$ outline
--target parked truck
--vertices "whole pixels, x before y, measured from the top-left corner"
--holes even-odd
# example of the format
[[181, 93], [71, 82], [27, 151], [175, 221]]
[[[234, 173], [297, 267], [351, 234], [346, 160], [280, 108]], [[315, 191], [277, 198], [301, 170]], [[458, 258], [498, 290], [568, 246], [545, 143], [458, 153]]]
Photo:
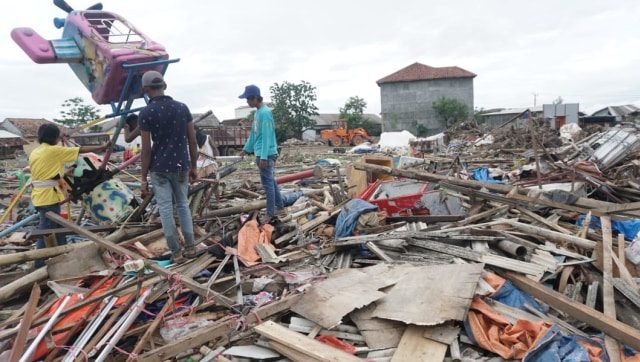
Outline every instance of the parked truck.
[[220, 126], [207, 130], [210, 135], [213, 139], [215, 144], [216, 145], [221, 156], [233, 156], [240, 152], [245, 144], [251, 132], [251, 125], [243, 126], [242, 125], [236, 126], [228, 126], [220, 125]]
[[369, 140], [371, 139], [364, 128], [348, 129], [347, 120], [345, 119], [339, 119], [332, 122], [332, 128], [330, 129], [321, 131], [321, 138], [323, 142], [325, 142], [334, 147], [339, 147], [345, 145], [352, 145], [356, 146], [362, 144], [365, 140]]

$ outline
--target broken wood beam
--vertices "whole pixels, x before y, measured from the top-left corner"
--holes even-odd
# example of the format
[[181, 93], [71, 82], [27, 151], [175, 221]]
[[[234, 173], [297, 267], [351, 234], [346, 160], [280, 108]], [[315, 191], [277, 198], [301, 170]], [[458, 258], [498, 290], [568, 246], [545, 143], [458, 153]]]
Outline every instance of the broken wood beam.
[[[185, 350], [192, 348], [196, 348], [220, 337], [228, 336], [233, 333], [238, 333], [231, 326], [232, 319], [230, 315], [219, 320], [214, 325], [201, 328], [185, 336], [179, 338], [165, 345], [138, 356], [137, 362], [161, 362], [174, 357]], [[291, 294], [283, 299], [253, 310], [247, 314], [244, 321], [245, 327], [249, 327], [262, 320], [289, 309], [300, 300], [302, 294]]]
[[[52, 212], [47, 212], [46, 217], [65, 227], [69, 228], [92, 241], [110, 250], [119, 254], [128, 256], [134, 259], [144, 259], [140, 255], [121, 246], [113, 243], [98, 235], [85, 230], [80, 226], [68, 221], [57, 214]], [[216, 292], [205, 287], [191, 278], [183, 277], [179, 280], [195, 293], [205, 298], [212, 297], [222, 305], [228, 308], [232, 308], [234, 301]], [[148, 263], [147, 268], [170, 280], [173, 273], [165, 268], [155, 263]]]
[[311, 357], [311, 360], [327, 361], [362, 362], [363, 360], [353, 355], [302, 334], [289, 329], [272, 321], [267, 321], [253, 328], [259, 334], [267, 338], [290, 348], [306, 356]]
[[526, 233], [536, 235], [558, 242], [563, 242], [570, 243], [585, 249], [595, 249], [597, 242], [590, 240], [546, 229], [515, 221], [505, 220], [506, 223]]
[[9, 362], [17, 362], [22, 355], [26, 344], [28, 332], [30, 330], [36, 308], [40, 297], [41, 291], [38, 284], [34, 282], [32, 289], [27, 305], [24, 316], [21, 323], [9, 357]]
[[[56, 229], [36, 230], [38, 229], [28, 231], [25, 236], [25, 239], [29, 240], [38, 238], [46, 236], [51, 234], [55, 232], [56, 235], [61, 236], [72, 235], [77, 234], [71, 230], [67, 228], [58, 228]], [[117, 229], [117, 227], [112, 225], [97, 225], [93, 226], [84, 226], [84, 228], [95, 233], [100, 232], [109, 232], [113, 231]]]
[[[242, 205], [220, 209], [210, 211], [205, 215], [202, 216], [203, 219], [217, 217], [221, 217], [233, 215], [247, 212], [261, 209], [266, 207], [266, 200], [258, 200], [252, 202], [246, 203]], [[319, 189], [317, 190], [306, 191], [303, 193], [305, 196], [320, 195], [324, 193], [324, 189]]]
[[602, 313], [581, 303], [576, 302], [556, 291], [524, 276], [518, 273], [512, 272], [506, 272], [505, 275], [516, 287], [548, 304], [552, 307], [613, 337], [619, 341], [627, 344], [637, 350], [640, 350], [640, 330], [634, 328], [613, 318], [609, 317]]
[[472, 215], [464, 219], [451, 224], [445, 225], [440, 229], [444, 229], [471, 224], [502, 212], [507, 211], [510, 207], [509, 205], [505, 205], [500, 207], [495, 208], [479, 213], [475, 215]]
[[48, 248], [38, 249], [17, 253], [0, 255], [0, 266], [16, 264], [39, 259], [45, 259], [69, 252], [77, 248], [89, 245], [89, 243], [81, 242]]
[[0, 303], [10, 300], [18, 296], [30, 286], [46, 279], [49, 277], [48, 271], [46, 266], [36, 269], [36, 270], [0, 288]]

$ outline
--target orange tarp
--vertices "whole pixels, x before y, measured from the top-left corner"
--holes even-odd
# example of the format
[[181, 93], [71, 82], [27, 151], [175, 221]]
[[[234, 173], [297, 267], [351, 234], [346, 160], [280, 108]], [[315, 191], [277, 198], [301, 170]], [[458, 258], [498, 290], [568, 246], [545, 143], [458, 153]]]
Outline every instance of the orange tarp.
[[543, 337], [552, 324], [545, 322], [534, 322], [527, 320], [519, 320], [512, 324], [479, 297], [475, 297], [471, 304], [468, 316], [468, 322], [473, 334], [473, 336], [479, 346], [495, 353], [506, 359], [522, 359], [527, 352]]
[[252, 265], [260, 260], [260, 256], [255, 250], [255, 246], [259, 244], [267, 244], [273, 251], [275, 248], [270, 242], [274, 228], [271, 224], [266, 224], [260, 227], [257, 220], [253, 219], [246, 222], [244, 226], [240, 230], [238, 234], [238, 255], [248, 264]]

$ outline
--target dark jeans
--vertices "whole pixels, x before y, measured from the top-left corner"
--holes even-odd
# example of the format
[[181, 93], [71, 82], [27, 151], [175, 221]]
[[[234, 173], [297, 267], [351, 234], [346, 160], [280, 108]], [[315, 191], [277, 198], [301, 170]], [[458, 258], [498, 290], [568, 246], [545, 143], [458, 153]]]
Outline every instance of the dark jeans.
[[[61, 207], [60, 204], [55, 204], [51, 205], [34, 207], [39, 214], [39, 221], [38, 230], [44, 230], [60, 228], [60, 225], [46, 217], [45, 214], [50, 211], [60, 215], [61, 211]], [[57, 245], [60, 246], [68, 244], [65, 235], [57, 235], [56, 237]], [[36, 243], [36, 249], [43, 249], [47, 247], [43, 238], [39, 238]], [[45, 264], [43, 259], [35, 260], [35, 268], [42, 268]]]
[[280, 191], [275, 179], [275, 166], [278, 155], [270, 155], [267, 159], [267, 166], [264, 170], [259, 168], [260, 161], [260, 157], [256, 157], [256, 163], [259, 169], [261, 183], [264, 189], [266, 197], [266, 214], [270, 216], [275, 216], [276, 209], [283, 209], [284, 207]]

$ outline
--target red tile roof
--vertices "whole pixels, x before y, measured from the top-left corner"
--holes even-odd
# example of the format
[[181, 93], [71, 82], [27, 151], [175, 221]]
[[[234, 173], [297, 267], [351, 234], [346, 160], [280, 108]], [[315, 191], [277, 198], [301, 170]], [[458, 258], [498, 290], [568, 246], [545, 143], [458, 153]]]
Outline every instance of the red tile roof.
[[[37, 138], [38, 134], [38, 130], [41, 125], [47, 123], [56, 123], [43, 119], [17, 118], [6, 118], [4, 122], [9, 122], [20, 131], [21, 137], [26, 138]], [[68, 130], [63, 126], [56, 124], [60, 129], [63, 133]]]
[[441, 67], [437, 68], [418, 63], [417, 62], [404, 68], [381, 79], [376, 82], [379, 85], [384, 83], [401, 82], [425, 80], [449, 78], [472, 78], [476, 77], [476, 74], [455, 66], [449, 67]]

